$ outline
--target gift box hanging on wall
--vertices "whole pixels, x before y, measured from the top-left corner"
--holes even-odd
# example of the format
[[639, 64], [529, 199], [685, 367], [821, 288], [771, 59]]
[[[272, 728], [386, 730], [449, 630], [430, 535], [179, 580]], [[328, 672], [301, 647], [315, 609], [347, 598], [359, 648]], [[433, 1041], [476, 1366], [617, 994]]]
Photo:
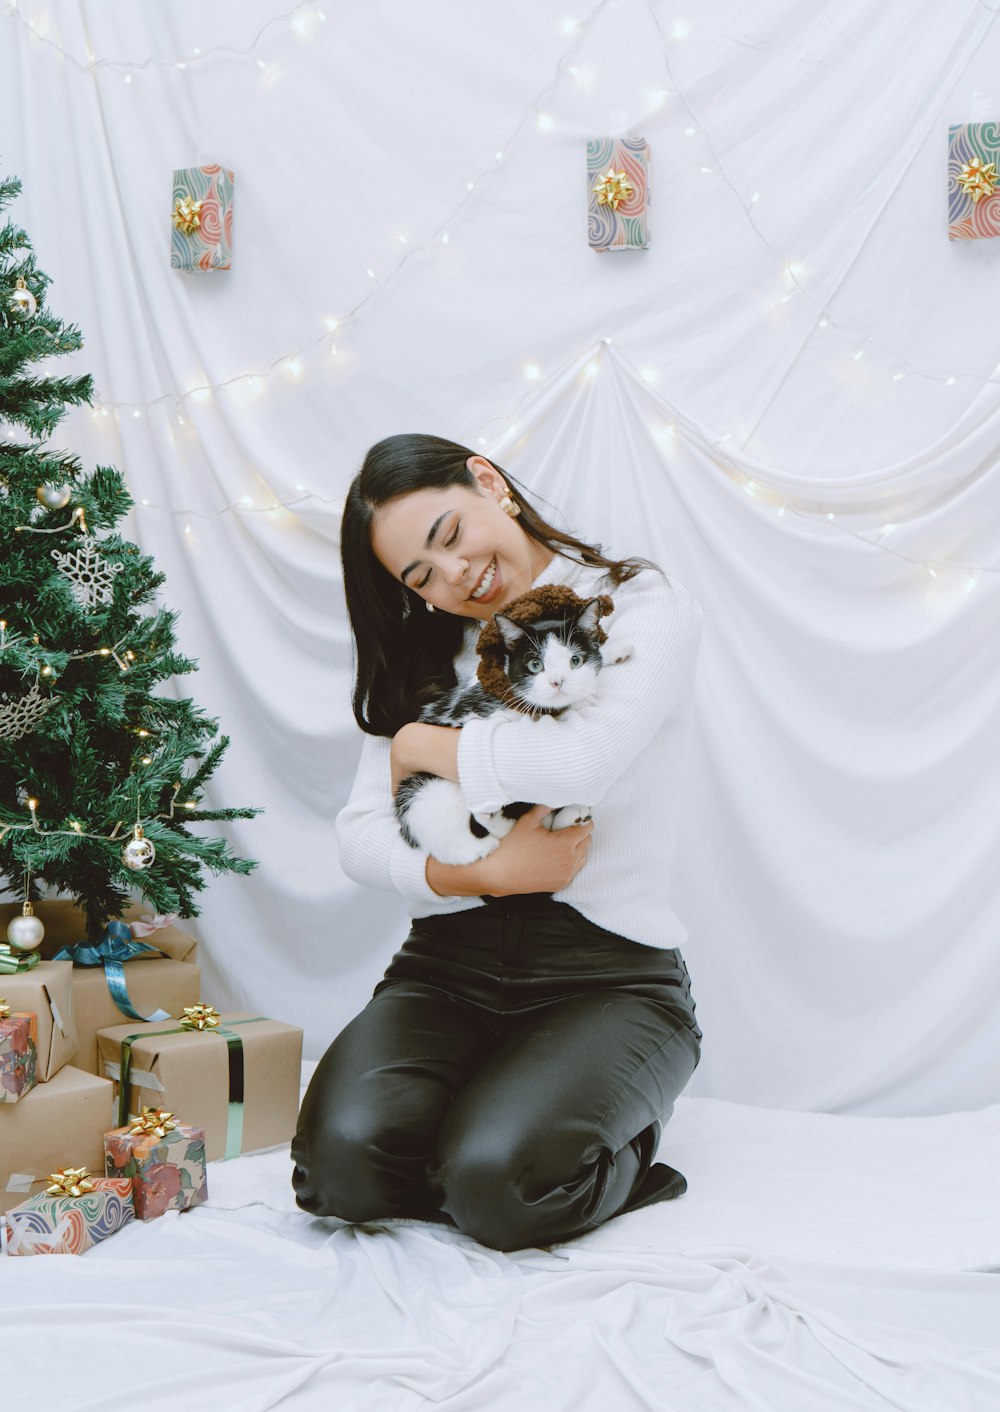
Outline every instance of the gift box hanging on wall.
[[5, 1217], [6, 1253], [10, 1256], [49, 1254], [81, 1254], [134, 1219], [131, 1181], [126, 1178], [90, 1177], [86, 1167], [61, 1169], [52, 1173], [47, 1190], [12, 1208]]
[[171, 267], [193, 272], [231, 269], [234, 172], [217, 164], [174, 169], [171, 211]]
[[648, 215], [648, 143], [642, 137], [620, 136], [592, 138], [587, 141], [586, 152], [588, 187], [588, 242], [597, 252], [649, 248]]
[[1000, 120], [950, 125], [948, 145], [948, 239], [980, 239], [1000, 236]]

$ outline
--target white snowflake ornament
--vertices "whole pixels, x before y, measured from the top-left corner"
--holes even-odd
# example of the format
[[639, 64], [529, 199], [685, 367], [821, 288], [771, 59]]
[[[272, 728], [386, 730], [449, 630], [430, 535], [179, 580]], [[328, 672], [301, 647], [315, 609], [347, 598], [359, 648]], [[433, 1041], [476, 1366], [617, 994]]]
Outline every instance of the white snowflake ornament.
[[72, 595], [79, 606], [86, 611], [111, 603], [114, 577], [125, 566], [105, 561], [97, 551], [97, 541], [87, 536], [80, 541], [80, 547], [70, 554], [57, 550], [50, 551], [60, 571], [67, 577]]
[[53, 703], [42, 696], [36, 679], [28, 693], [14, 701], [0, 693], [0, 739], [15, 741], [32, 732]]

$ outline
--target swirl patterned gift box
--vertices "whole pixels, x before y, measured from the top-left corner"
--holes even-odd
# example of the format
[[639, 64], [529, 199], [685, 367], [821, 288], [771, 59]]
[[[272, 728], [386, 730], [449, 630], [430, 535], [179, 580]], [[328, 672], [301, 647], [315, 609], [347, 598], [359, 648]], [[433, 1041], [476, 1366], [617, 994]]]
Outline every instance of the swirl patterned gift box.
[[588, 243], [598, 253], [617, 250], [648, 248], [648, 144], [642, 137], [591, 138], [587, 142], [588, 206]]
[[949, 129], [948, 160], [948, 238], [953, 239], [980, 239], [1000, 236], [1000, 190], [998, 186], [998, 169], [1000, 165], [1000, 122], [992, 121], [952, 125]]
[[234, 172], [216, 164], [175, 170], [173, 174], [171, 258], [171, 267], [194, 272], [231, 269]]
[[131, 1179], [125, 1178], [88, 1178], [84, 1168], [53, 1173], [53, 1184], [47, 1192], [32, 1197], [9, 1211], [6, 1217], [6, 1246], [9, 1257], [47, 1254], [81, 1254], [134, 1219]]
[[13, 1012], [4, 999], [0, 998], [0, 1103], [15, 1103], [37, 1083], [37, 1017], [35, 1013]]

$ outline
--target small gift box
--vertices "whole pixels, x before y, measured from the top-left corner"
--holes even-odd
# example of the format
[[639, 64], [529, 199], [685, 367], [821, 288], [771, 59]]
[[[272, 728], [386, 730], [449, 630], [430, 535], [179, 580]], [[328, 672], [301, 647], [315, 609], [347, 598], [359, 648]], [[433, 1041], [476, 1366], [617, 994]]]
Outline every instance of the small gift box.
[[47, 1190], [11, 1209], [5, 1218], [7, 1254], [11, 1256], [50, 1254], [81, 1254], [134, 1219], [131, 1181], [126, 1178], [90, 1178], [85, 1167], [64, 1169], [53, 1173]]
[[14, 1012], [33, 1013], [36, 1018], [36, 1074], [38, 1083], [43, 1084], [52, 1079], [62, 1067], [74, 1059], [77, 1051], [77, 1036], [73, 1018], [72, 983], [72, 966], [66, 961], [43, 961], [24, 973], [0, 976], [0, 991]]
[[949, 129], [948, 156], [948, 238], [953, 239], [979, 239], [1000, 236], [1000, 190], [998, 174], [1000, 170], [1000, 121], [953, 124]]
[[203, 1202], [207, 1196], [205, 1130], [175, 1121], [172, 1112], [145, 1107], [131, 1124], [106, 1133], [104, 1139], [106, 1176], [131, 1178], [135, 1214], [139, 1219], [150, 1220], [170, 1209], [183, 1210]]
[[118, 1026], [100, 1031], [98, 1041], [104, 1074], [117, 1083], [119, 1128], [143, 1105], [184, 1112], [189, 1122], [204, 1130], [207, 1160], [227, 1158], [287, 1142], [295, 1133], [298, 1107], [303, 1030], [272, 1019], [240, 1013], [219, 1015], [210, 1005], [189, 1006], [175, 1025]]
[[6, 999], [0, 997], [0, 1103], [15, 1103], [36, 1085], [37, 1078], [37, 1017], [35, 1013], [14, 1012]]
[[588, 242], [597, 251], [648, 248], [648, 143], [641, 137], [590, 138], [587, 143], [588, 205]]
[[231, 268], [234, 173], [218, 164], [173, 170], [171, 268], [193, 271], [226, 270]]
[[64, 1160], [67, 1152], [72, 1152], [74, 1161], [100, 1173], [104, 1164], [103, 1136], [115, 1121], [111, 1082], [66, 1065], [48, 1082], [40, 1083], [20, 1102], [0, 1114], [0, 1213], [42, 1190], [48, 1183], [47, 1176]]

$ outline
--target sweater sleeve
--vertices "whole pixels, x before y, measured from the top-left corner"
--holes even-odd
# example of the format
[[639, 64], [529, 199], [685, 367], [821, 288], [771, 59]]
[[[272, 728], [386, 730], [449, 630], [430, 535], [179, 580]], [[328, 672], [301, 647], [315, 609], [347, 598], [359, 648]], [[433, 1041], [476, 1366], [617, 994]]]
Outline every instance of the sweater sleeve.
[[467, 903], [466, 897], [438, 895], [428, 884], [425, 873], [428, 851], [413, 848], [403, 840], [395, 815], [391, 791], [390, 739], [365, 733], [359, 765], [347, 803], [336, 815], [335, 828], [341, 865], [346, 874], [360, 884], [395, 890], [411, 901], [421, 905], [422, 910], [451, 910], [456, 902]]
[[602, 670], [596, 703], [572, 711], [564, 718], [519, 719], [505, 714], [471, 720], [461, 728], [457, 759], [460, 788], [471, 812], [493, 812], [512, 801], [531, 801], [557, 807], [567, 804], [595, 805], [653, 737], [661, 724], [683, 708], [693, 690], [703, 613], [695, 597], [680, 582], [669, 583], [654, 570], [644, 570], [612, 591], [616, 609], [609, 621], [605, 657], [626, 645], [632, 652], [629, 660]]

